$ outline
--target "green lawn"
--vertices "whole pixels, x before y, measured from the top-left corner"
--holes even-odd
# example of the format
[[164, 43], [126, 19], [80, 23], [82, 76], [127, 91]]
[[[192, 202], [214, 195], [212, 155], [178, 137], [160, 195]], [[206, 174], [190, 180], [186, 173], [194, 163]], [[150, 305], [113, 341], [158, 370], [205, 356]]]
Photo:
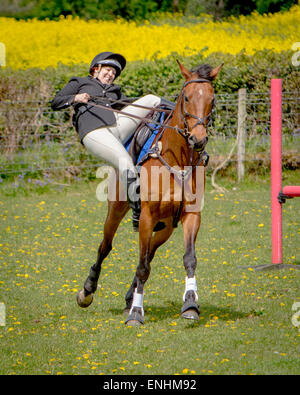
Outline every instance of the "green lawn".
[[[299, 282], [300, 270], [291, 269], [259, 272], [240, 267], [271, 263], [270, 194], [268, 183], [258, 179], [257, 183], [244, 184], [225, 194], [206, 193], [203, 219], [197, 242], [198, 267], [196, 273], [201, 314], [198, 323], [180, 318], [185, 275], [183, 264], [183, 240], [181, 226], [176, 230], [169, 241], [159, 250], [152, 264], [152, 271], [144, 291], [145, 325], [138, 328], [125, 327], [122, 311], [125, 306], [124, 297], [135, 272], [138, 256], [138, 236], [133, 230], [128, 216], [120, 225], [111, 254], [104, 262], [98, 289], [92, 305], [86, 309], [79, 309], [74, 296], [82, 287], [90, 266], [94, 263], [106, 213], [106, 204], [96, 200], [96, 183], [73, 185], [60, 192], [51, 190], [44, 194], [30, 193], [26, 196], [12, 196], [0, 195], [0, 300], [6, 307], [6, 326], [0, 326], [0, 374], [197, 374], [300, 374], [300, 328], [292, 323], [293, 305], [300, 300]], [[300, 264], [299, 220], [300, 199], [292, 199], [283, 206], [283, 250], [285, 263]]]

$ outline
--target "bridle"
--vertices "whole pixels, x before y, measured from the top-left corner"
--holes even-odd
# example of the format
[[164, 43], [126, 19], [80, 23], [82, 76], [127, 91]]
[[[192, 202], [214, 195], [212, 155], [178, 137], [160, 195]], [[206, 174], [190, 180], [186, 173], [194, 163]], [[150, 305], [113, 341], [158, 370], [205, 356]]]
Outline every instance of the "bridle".
[[[178, 133], [179, 131], [185, 138], [189, 138], [193, 129], [199, 125], [207, 126], [212, 119], [212, 115], [215, 110], [215, 94], [212, 103], [212, 108], [209, 114], [204, 117], [199, 117], [193, 114], [189, 113], [185, 110], [185, 104], [187, 100], [185, 95], [184, 90], [186, 86], [192, 83], [207, 83], [205, 82], [211, 83], [211, 81], [203, 78], [195, 79], [194, 80], [186, 81], [183, 86], [179, 95], [180, 100], [180, 115], [183, 121], [184, 125], [184, 129], [178, 129]], [[187, 120], [187, 118], [192, 118], [197, 120], [190, 129]]]
[[[185, 110], [185, 105], [186, 97], [184, 93], [186, 86], [192, 83], [211, 83], [211, 81], [204, 78], [200, 78], [186, 81], [182, 87], [178, 97], [180, 101], [180, 116], [184, 124], [184, 128], [179, 128], [177, 125], [175, 126], [168, 125], [167, 123], [173, 114], [173, 111], [170, 111], [163, 109], [148, 107], [139, 105], [122, 100], [108, 99], [114, 103], [118, 103], [146, 109], [153, 110], [161, 112], [169, 112], [169, 114], [162, 129], [164, 132], [165, 128], [173, 129], [182, 135], [187, 141], [191, 137], [191, 133], [194, 128], [199, 125], [202, 125], [207, 127], [212, 120], [212, 115], [215, 110], [215, 102], [216, 104], [215, 94], [214, 96], [210, 113], [204, 117], [199, 117], [193, 114], [189, 113]], [[144, 122], [148, 124], [150, 119], [127, 113], [122, 110], [113, 109], [113, 108], [91, 102], [88, 103], [92, 106], [111, 111], [124, 115], [126, 115]], [[186, 118], [192, 118], [196, 120], [195, 124], [191, 127], [190, 129]], [[150, 123], [160, 125], [160, 123], [152, 120]], [[99, 99], [96, 96], [91, 98], [92, 100]]]
[[[173, 112], [170, 113], [158, 137], [155, 141], [154, 146], [149, 150], [149, 154], [157, 158], [165, 165], [167, 169], [179, 178], [188, 178], [191, 172], [192, 171], [176, 170], [170, 166], [160, 154], [160, 149], [158, 144], [166, 128], [174, 129], [184, 137], [186, 141], [190, 148], [190, 158], [189, 165], [191, 169], [203, 162], [205, 167], [207, 164], [209, 159], [208, 155], [203, 149], [199, 150], [194, 147], [198, 144], [192, 139], [191, 132], [197, 125], [203, 125], [206, 127], [211, 119], [212, 115], [214, 111], [215, 103], [215, 94], [214, 96], [210, 113], [204, 117], [199, 117], [193, 114], [186, 112], [185, 107], [185, 97], [184, 90], [186, 86], [192, 83], [212, 83], [208, 79], [200, 78], [195, 80], [186, 81], [181, 89], [179, 96], [178, 95], [180, 101], [179, 105], [180, 111], [180, 115], [183, 121], [184, 125], [184, 129], [179, 128], [177, 125], [175, 127], [167, 124], [168, 120], [173, 114]], [[190, 129], [186, 119], [188, 117], [195, 118], [197, 122]], [[198, 160], [196, 165], [192, 165], [193, 157], [193, 152], [194, 150], [198, 152]]]

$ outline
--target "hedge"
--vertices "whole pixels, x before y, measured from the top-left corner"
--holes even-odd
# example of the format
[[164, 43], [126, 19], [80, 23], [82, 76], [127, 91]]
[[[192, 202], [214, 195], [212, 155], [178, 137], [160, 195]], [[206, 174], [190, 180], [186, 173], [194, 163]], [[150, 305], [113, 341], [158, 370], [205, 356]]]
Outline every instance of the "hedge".
[[[293, 51], [286, 51], [279, 53], [274, 53], [266, 50], [258, 52], [254, 55], [247, 55], [243, 52], [236, 55], [217, 53], [204, 57], [201, 52], [196, 55], [188, 57], [183, 57], [174, 53], [163, 59], [154, 59], [150, 61], [140, 61], [128, 63], [127, 67], [116, 82], [122, 86], [124, 93], [131, 97], [139, 97], [149, 93], [154, 93], [158, 95], [167, 97], [176, 95], [179, 91], [183, 81], [176, 60], [177, 58], [187, 67], [192, 68], [202, 63], [208, 63], [215, 67], [221, 63], [225, 63], [215, 85], [215, 93], [235, 93], [240, 88], [246, 88], [248, 92], [269, 93], [271, 78], [282, 78], [284, 91], [299, 92], [300, 84], [300, 68], [293, 66], [292, 61]], [[16, 71], [8, 68], [0, 69], [0, 100], [14, 100], [48, 102], [56, 91], [62, 88], [72, 76], [87, 76], [89, 65], [81, 64], [70, 66], [60, 64], [56, 69], [50, 67], [44, 70], [34, 68]]]

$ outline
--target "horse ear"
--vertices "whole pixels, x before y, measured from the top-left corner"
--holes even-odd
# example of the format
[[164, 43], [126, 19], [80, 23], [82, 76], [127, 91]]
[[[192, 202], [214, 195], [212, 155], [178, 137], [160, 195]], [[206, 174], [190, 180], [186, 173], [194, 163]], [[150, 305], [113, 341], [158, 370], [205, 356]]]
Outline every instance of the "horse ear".
[[187, 80], [190, 79], [192, 74], [190, 70], [189, 70], [178, 61], [180, 60], [177, 60], [177, 64], [178, 63], [182, 76]]
[[213, 69], [210, 73], [210, 77], [214, 79], [216, 78], [221, 69], [224, 64], [223, 62], [222, 64], [221, 64], [217, 67]]

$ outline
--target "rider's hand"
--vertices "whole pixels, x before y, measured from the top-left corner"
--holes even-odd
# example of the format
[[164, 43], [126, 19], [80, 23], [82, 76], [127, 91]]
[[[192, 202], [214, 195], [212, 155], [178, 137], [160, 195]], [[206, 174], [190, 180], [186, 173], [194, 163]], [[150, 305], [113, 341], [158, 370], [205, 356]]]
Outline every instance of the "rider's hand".
[[90, 97], [91, 96], [87, 93], [83, 93], [75, 95], [74, 99], [74, 103], [79, 103], [79, 102], [83, 103], [87, 103], [89, 101]]

